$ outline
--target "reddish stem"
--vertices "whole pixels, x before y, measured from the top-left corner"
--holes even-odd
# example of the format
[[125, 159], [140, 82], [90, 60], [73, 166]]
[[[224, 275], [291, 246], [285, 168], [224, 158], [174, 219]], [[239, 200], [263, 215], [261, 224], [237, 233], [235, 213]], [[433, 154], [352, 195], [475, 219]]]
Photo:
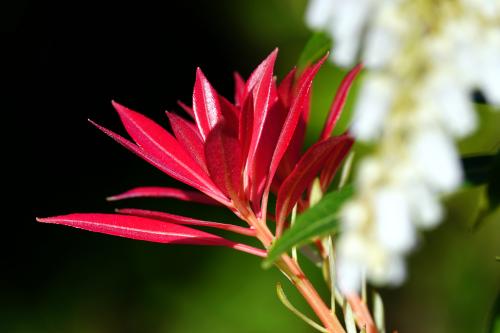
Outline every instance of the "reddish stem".
[[346, 297], [352, 309], [356, 319], [357, 324], [360, 329], [365, 328], [367, 333], [376, 333], [378, 332], [369, 310], [366, 304], [358, 295], [354, 294], [350, 294], [345, 296]]

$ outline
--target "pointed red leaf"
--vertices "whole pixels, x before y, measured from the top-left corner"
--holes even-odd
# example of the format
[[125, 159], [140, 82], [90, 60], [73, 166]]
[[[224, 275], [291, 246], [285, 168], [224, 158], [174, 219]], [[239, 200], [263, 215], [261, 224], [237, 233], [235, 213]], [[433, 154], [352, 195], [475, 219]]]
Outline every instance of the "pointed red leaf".
[[193, 160], [207, 173], [208, 172], [204, 158], [204, 144], [202, 139], [195, 124], [194, 124], [175, 114], [168, 112], [166, 112], [170, 122], [173, 131], [178, 141], [183, 147]]
[[128, 238], [161, 243], [174, 243], [204, 245], [218, 245], [227, 246], [230, 242], [218, 236], [194, 229], [170, 223], [142, 217], [115, 214], [83, 213], [37, 219], [40, 222], [58, 224], [84, 229], [90, 231], [113, 235]]
[[250, 198], [257, 213], [259, 213], [260, 207], [260, 200], [265, 188], [270, 165], [274, 151], [279, 138], [282, 126], [287, 116], [287, 108], [286, 110], [279, 99], [272, 106], [262, 127], [263, 131], [262, 135], [261, 142], [256, 148], [255, 153], [252, 160], [248, 155], [249, 166], [247, 170], [249, 174], [251, 187]]
[[237, 106], [241, 106], [243, 102], [245, 94], [245, 82], [244, 80], [238, 72], [234, 72], [235, 88], [234, 99], [236, 107]]
[[192, 108], [188, 106], [184, 103], [182, 101], [178, 100], [177, 103], [192, 119], [195, 119], [195, 115], [193, 110]]
[[270, 187], [272, 180], [280, 162], [288, 147], [300, 118], [304, 105], [308, 102], [308, 98], [312, 83], [314, 77], [328, 56], [328, 53], [322, 59], [312, 66], [310, 70], [306, 70], [307, 74], [302, 79], [291, 107], [283, 126], [275, 149], [273, 155], [270, 167], [267, 185], [267, 190]]
[[324, 127], [320, 136], [320, 140], [324, 140], [330, 136], [340, 116], [350, 89], [354, 80], [362, 68], [362, 64], [358, 64], [344, 77], [335, 96], [333, 101], [326, 121]]
[[291, 173], [294, 167], [299, 160], [304, 143], [306, 130], [310, 111], [310, 94], [309, 94], [307, 103], [305, 103], [303, 110], [295, 131], [288, 147], [285, 154], [280, 162], [279, 166], [274, 177], [271, 188], [274, 193], [277, 186], [278, 189], [284, 179]]
[[238, 136], [240, 112], [238, 108], [225, 98], [223, 96], [219, 96], [219, 102], [221, 107], [221, 111], [223, 116], [226, 130], [228, 130], [232, 136], [236, 137]]
[[128, 238], [160, 243], [175, 244], [209, 245], [214, 246], [224, 246], [236, 249], [260, 256], [265, 255], [262, 250], [253, 248], [242, 244], [235, 243], [218, 236], [191, 228], [183, 226], [142, 217], [131, 216], [115, 214], [103, 214], [83, 213], [81, 214], [74, 214], [45, 218], [37, 218], [38, 222], [64, 225], [95, 232]]
[[[257, 68], [252, 74], [247, 83], [248, 84], [247, 91], [252, 91], [254, 99], [254, 119], [252, 133], [252, 139], [250, 145], [248, 158], [252, 163], [248, 165], [249, 170], [252, 174], [256, 171], [252, 170], [255, 167], [253, 161], [255, 161], [258, 147], [262, 145], [263, 141], [262, 138], [264, 131], [264, 127], [269, 114], [269, 110], [274, 102], [274, 97], [276, 96], [276, 92], [273, 86], [274, 85], [273, 70], [277, 54], [277, 49], [275, 49]], [[268, 141], [264, 144], [270, 144]]]
[[246, 83], [245, 91], [247, 94], [252, 91], [257, 83], [257, 82], [261, 81], [264, 74], [268, 68], [270, 62], [273, 62], [273, 65], [277, 55], [278, 50], [277, 48], [273, 50], [263, 62], [259, 64], [256, 68], [251, 74], [249, 78]]
[[306, 98], [306, 102], [304, 103], [298, 123], [291, 139], [285, 155], [284, 155], [280, 164], [284, 164], [284, 168], [286, 169], [287, 165], [293, 167], [299, 160], [304, 143], [307, 126], [309, 121], [309, 117], [311, 108], [311, 93], [310, 90]]
[[140, 147], [119, 135], [91, 121], [90, 122], [96, 127], [116, 141], [129, 150], [145, 160], [170, 176], [184, 183], [197, 189], [225, 205], [229, 204], [227, 197], [214, 185], [212, 181], [205, 176], [199, 178], [181, 166], [173, 159], [166, 155], [161, 157], [155, 156], [145, 151]]
[[285, 77], [281, 82], [278, 88], [278, 93], [281, 100], [283, 104], [288, 109], [290, 105], [293, 97], [293, 88], [295, 80], [296, 71], [296, 67], [294, 67]]
[[196, 219], [162, 212], [139, 209], [134, 209], [126, 208], [124, 209], [117, 209], [116, 212], [123, 214], [145, 217], [167, 222], [184, 225], [191, 225], [205, 227], [209, 227], [233, 232], [244, 235], [251, 236], [255, 236], [255, 230], [248, 228], [235, 225], [221, 223], [215, 222]]
[[349, 152], [355, 140], [348, 134], [344, 134], [337, 138], [345, 138], [340, 144], [338, 148], [334, 151], [332, 155], [326, 162], [321, 172], [320, 177], [320, 184], [323, 191], [325, 193], [333, 180], [336, 173], [338, 169]]
[[113, 103], [127, 131], [134, 140], [144, 151], [153, 156], [159, 161], [165, 160], [165, 163], [173, 163], [170, 168], [177, 169], [185, 173], [205, 184], [207, 187], [216, 189], [206, 173], [189, 155], [171, 134], [153, 121], [143, 115], [122, 106], [115, 102]]
[[218, 94], [210, 84], [200, 68], [197, 68], [196, 77], [193, 94], [193, 109], [197, 125], [204, 140], [212, 128], [216, 126], [222, 119], [222, 114], [219, 102]]
[[278, 224], [282, 224], [308, 186], [329, 159], [334, 158], [335, 151], [342, 147], [344, 141], [350, 141], [350, 139], [344, 136], [342, 137], [333, 137], [315, 144], [308, 149], [297, 164], [290, 175], [284, 181], [278, 192], [276, 207], [276, 215]]
[[[246, 165], [247, 161], [248, 153], [251, 141], [252, 130], [253, 126], [253, 96], [250, 94], [244, 101], [242, 106], [240, 118], [239, 123], [239, 129], [238, 138], [240, 142], [242, 164]], [[245, 179], [243, 180], [244, 186], [248, 185], [250, 180], [248, 177], [248, 172], [244, 172], [243, 176]], [[245, 191], [248, 195], [248, 189], [244, 188]]]
[[205, 144], [205, 157], [210, 175], [216, 185], [227, 195], [235, 201], [240, 193], [241, 183], [242, 168], [241, 157], [241, 149], [238, 139], [232, 136], [224, 127], [224, 122], [212, 129], [207, 138]]
[[219, 203], [206, 195], [202, 193], [194, 191], [180, 189], [176, 188], [164, 187], [137, 187], [139, 188], [134, 188], [123, 193], [106, 198], [110, 201], [114, 201], [135, 198], [171, 198], [180, 200], [213, 205], [219, 205]]

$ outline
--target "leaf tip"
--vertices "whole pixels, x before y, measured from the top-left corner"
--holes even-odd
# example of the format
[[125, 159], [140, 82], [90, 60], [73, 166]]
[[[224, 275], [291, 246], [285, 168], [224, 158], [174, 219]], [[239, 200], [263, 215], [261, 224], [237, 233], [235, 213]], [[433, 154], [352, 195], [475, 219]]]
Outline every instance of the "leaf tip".
[[50, 217], [44, 218], [39, 217], [35, 217], [36, 221], [42, 223], [52, 223], [53, 221]]

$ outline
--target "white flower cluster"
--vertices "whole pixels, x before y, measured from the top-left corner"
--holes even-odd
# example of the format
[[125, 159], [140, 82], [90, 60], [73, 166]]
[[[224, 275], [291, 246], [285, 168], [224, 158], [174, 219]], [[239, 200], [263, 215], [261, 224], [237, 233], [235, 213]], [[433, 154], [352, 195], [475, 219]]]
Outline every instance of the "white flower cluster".
[[416, 245], [417, 229], [433, 227], [439, 223], [443, 214], [438, 196], [457, 188], [462, 183], [462, 172], [458, 155], [453, 140], [470, 134], [476, 127], [477, 121], [471, 98], [472, 91], [479, 89], [490, 103], [500, 106], [500, 0], [347, 0], [311, 0], [306, 19], [311, 28], [327, 30], [335, 41], [331, 59], [340, 66], [352, 66], [359, 58], [367, 69], [356, 107], [352, 131], [359, 140], [376, 142], [375, 153], [361, 161], [356, 178], [357, 196], [343, 208], [343, 232], [337, 244], [339, 286], [343, 292], [358, 291], [362, 274], [375, 284], [399, 284], [406, 278], [404, 256]]

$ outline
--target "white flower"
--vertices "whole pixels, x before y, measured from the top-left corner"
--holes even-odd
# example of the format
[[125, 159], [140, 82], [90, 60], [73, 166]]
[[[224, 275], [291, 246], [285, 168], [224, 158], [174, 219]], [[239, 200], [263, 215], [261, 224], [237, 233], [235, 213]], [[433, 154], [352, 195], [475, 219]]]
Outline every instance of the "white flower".
[[471, 97], [476, 90], [480, 90], [490, 104], [500, 105], [500, 0], [458, 0], [437, 6], [433, 0], [311, 0], [306, 20], [311, 27], [329, 32], [334, 41], [332, 60], [339, 65], [349, 67], [361, 59], [367, 71], [355, 105], [351, 131], [357, 139], [374, 143], [373, 153], [361, 160], [355, 180], [357, 192], [353, 199], [344, 206], [341, 213], [342, 230], [337, 245], [339, 287], [343, 292], [359, 290], [362, 272], [372, 283], [397, 285], [404, 280], [406, 273], [404, 256], [416, 246], [418, 229], [428, 229], [436, 226], [444, 215], [439, 199], [442, 194], [456, 190], [463, 180], [460, 159], [453, 140], [472, 134], [477, 126], [477, 117]]
[[410, 210], [404, 194], [400, 189], [386, 187], [376, 191], [374, 200], [375, 218], [375, 233], [377, 240], [383, 248], [390, 252], [397, 253], [404, 253], [410, 250], [416, 244], [416, 237], [414, 227], [411, 221]]
[[423, 180], [430, 186], [437, 191], [449, 192], [457, 188], [462, 183], [462, 173], [459, 158], [453, 144], [452, 140], [441, 131], [437, 129], [429, 128], [423, 130], [416, 134], [409, 148], [414, 163], [421, 175]]
[[352, 131], [358, 139], [368, 141], [377, 138], [381, 133], [386, 116], [392, 104], [394, 95], [394, 86], [390, 79], [383, 76], [375, 76], [367, 77], [361, 89], [355, 109]]
[[427, 229], [433, 228], [440, 222], [443, 215], [443, 210], [439, 202], [438, 196], [420, 182], [411, 186], [407, 190], [407, 194], [409, 198], [411, 212], [414, 219], [414, 223], [419, 227]]
[[366, 21], [375, 2], [374, 0], [352, 0], [348, 1], [340, 0], [315, 0], [311, 1], [306, 14], [306, 21], [311, 28], [318, 29], [323, 29], [329, 32], [336, 41], [336, 46], [334, 52], [332, 52], [332, 59], [338, 64], [342, 66], [351, 66], [354, 62], [356, 58], [363, 29]]

